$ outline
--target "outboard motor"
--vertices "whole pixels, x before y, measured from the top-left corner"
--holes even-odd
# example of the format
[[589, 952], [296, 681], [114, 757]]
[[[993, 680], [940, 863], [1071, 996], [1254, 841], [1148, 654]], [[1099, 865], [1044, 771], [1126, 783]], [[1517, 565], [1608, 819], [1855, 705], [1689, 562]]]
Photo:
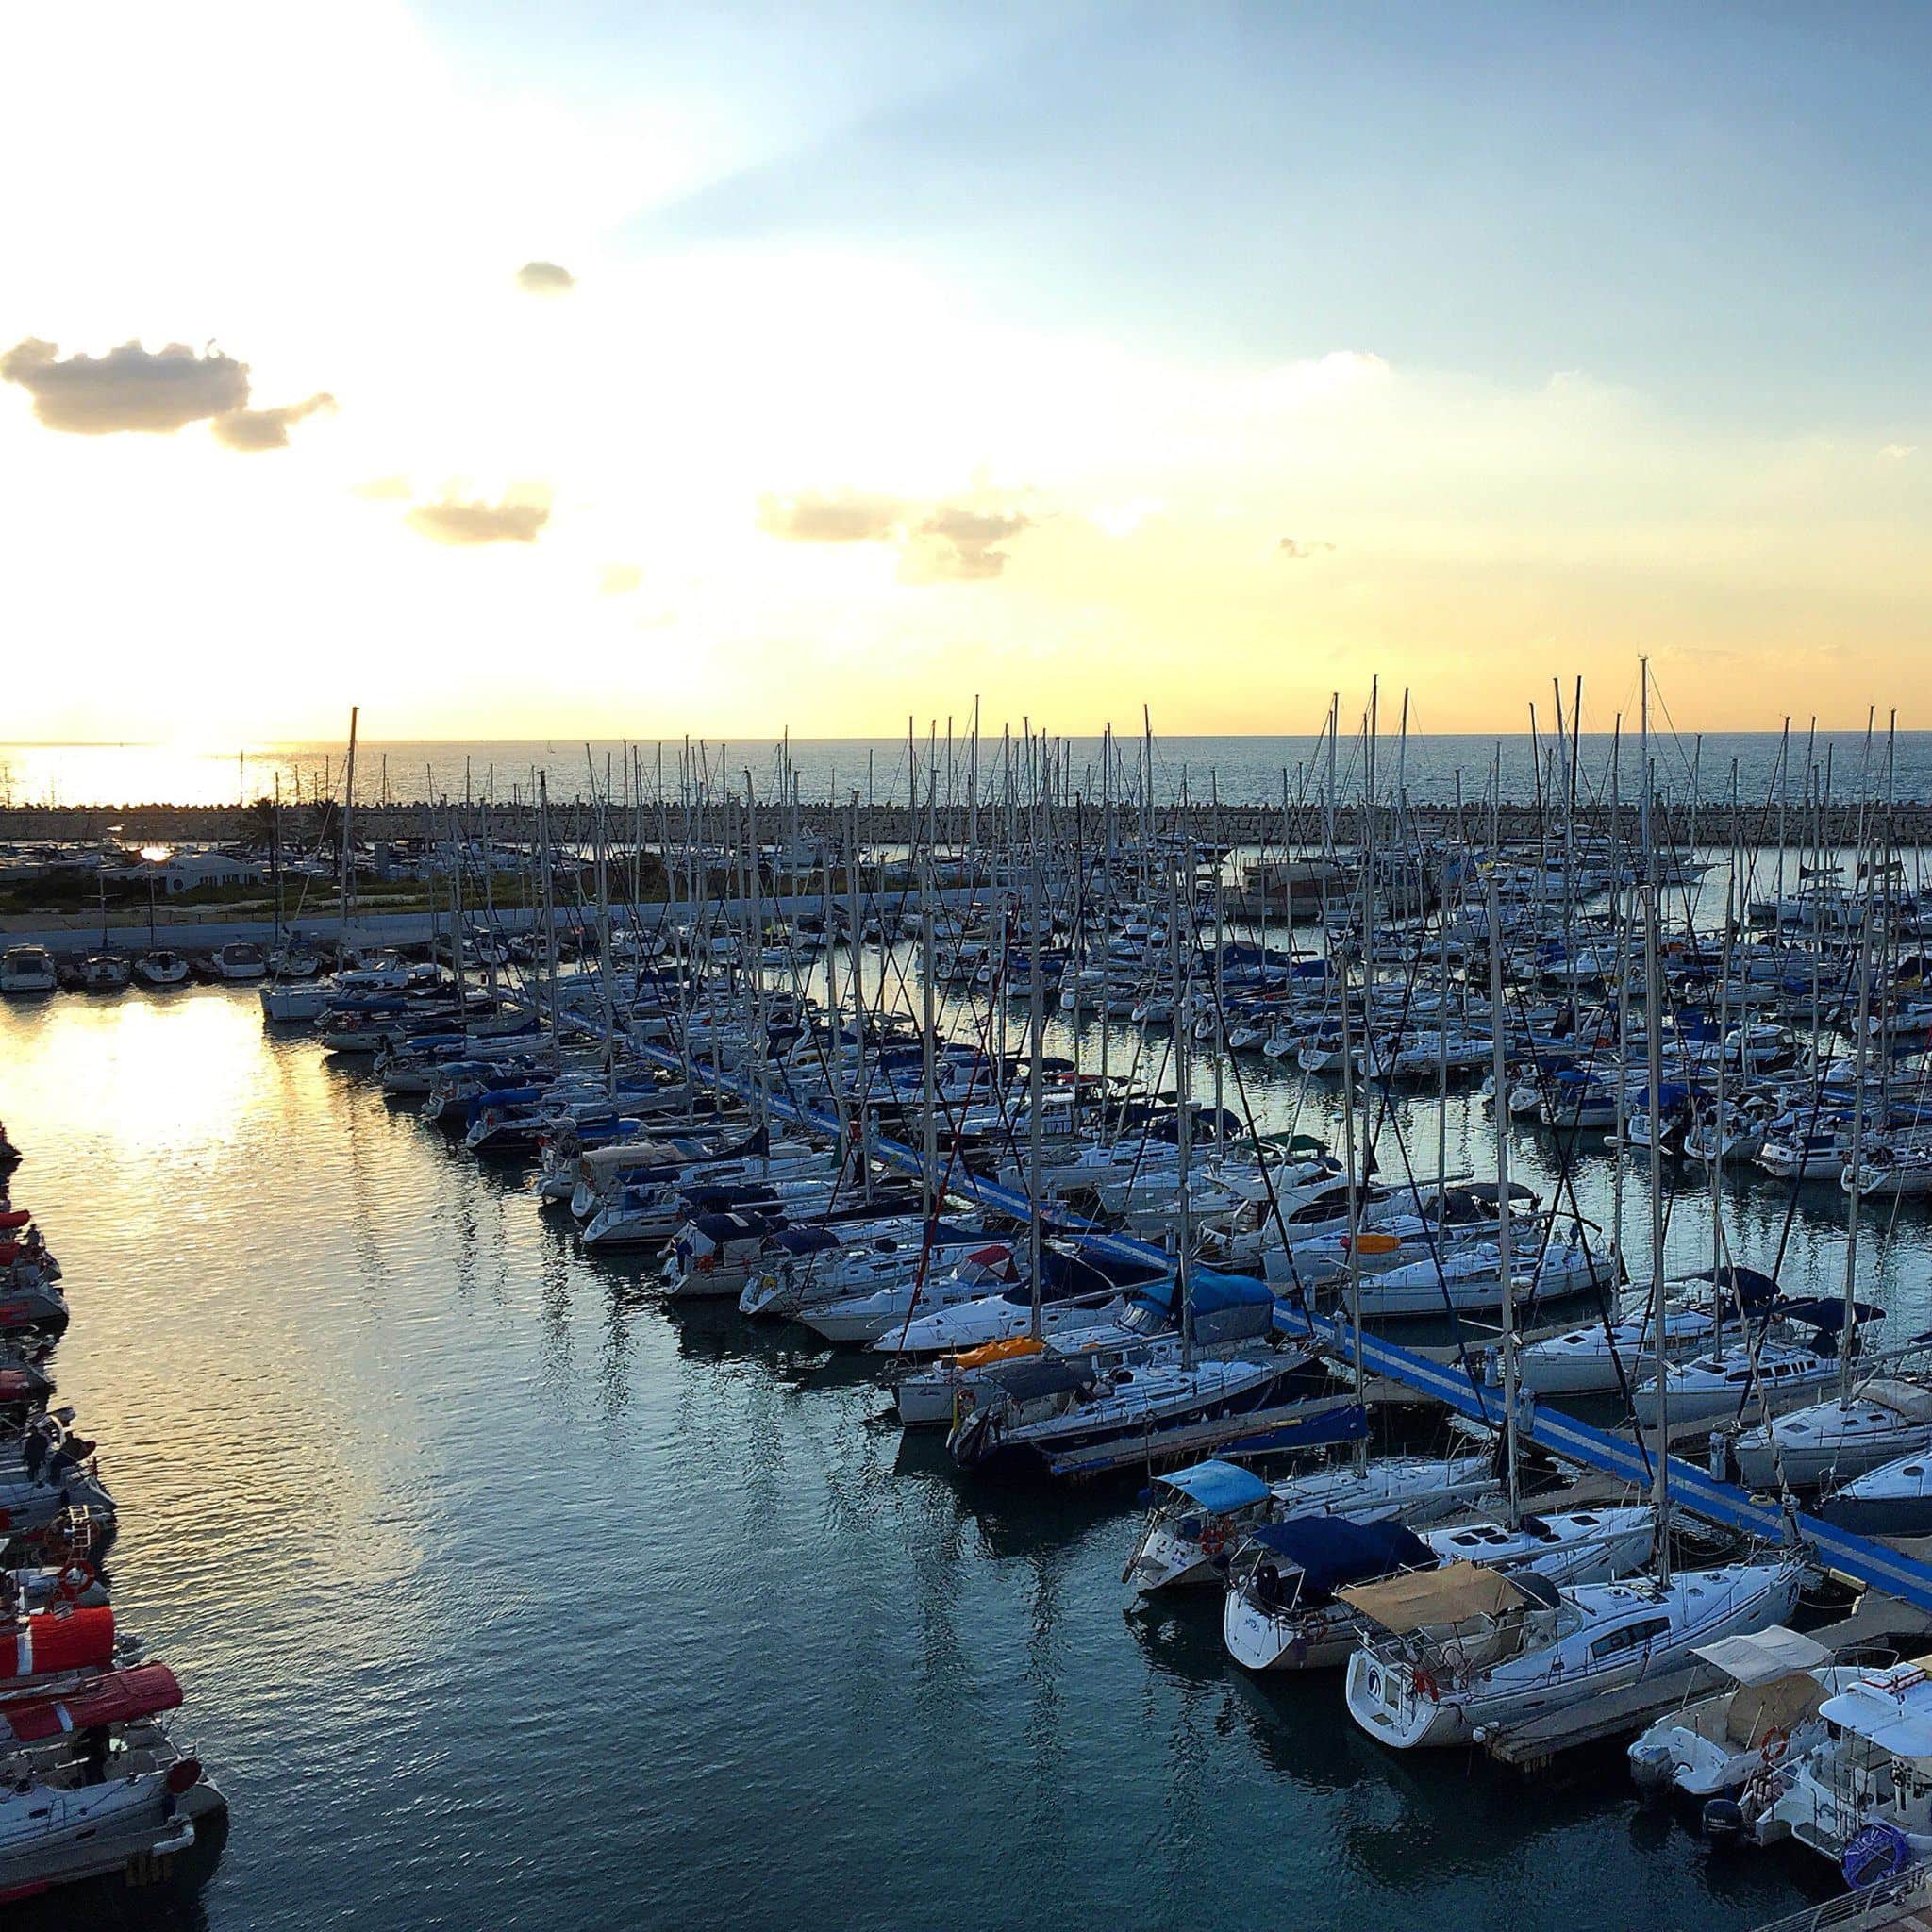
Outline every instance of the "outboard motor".
[[1703, 1833], [1714, 1849], [1727, 1848], [1740, 1842], [1745, 1832], [1745, 1817], [1741, 1807], [1734, 1798], [1717, 1797], [1707, 1801], [1702, 1809], [1700, 1822]]
[[1660, 1742], [1631, 1749], [1630, 1760], [1633, 1780], [1645, 1797], [1660, 1797], [1671, 1790], [1674, 1761], [1668, 1745]]
[[992, 1453], [999, 1434], [994, 1408], [990, 1407], [974, 1407], [964, 1414], [950, 1435], [948, 1445], [949, 1452], [961, 1467], [975, 1467]]

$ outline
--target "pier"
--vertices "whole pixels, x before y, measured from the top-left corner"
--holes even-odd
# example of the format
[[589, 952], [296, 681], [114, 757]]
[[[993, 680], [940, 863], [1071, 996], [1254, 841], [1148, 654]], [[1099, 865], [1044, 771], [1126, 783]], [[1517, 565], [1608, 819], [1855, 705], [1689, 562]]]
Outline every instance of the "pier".
[[[1673, 1454], [1667, 1480], [1672, 1502], [1687, 1512], [1774, 1544], [1799, 1539], [1815, 1550], [1821, 1566], [1848, 1584], [1885, 1594], [1932, 1621], [1932, 1562], [1879, 1540], [1863, 1537], [1794, 1508], [1780, 1508]], [[1501, 1422], [1498, 1395], [1464, 1370], [1369, 1333], [1360, 1334], [1358, 1357], [1365, 1375], [1375, 1375], [1487, 1427]], [[1554, 1457], [1638, 1491], [1652, 1482], [1651, 1453], [1635, 1441], [1596, 1427], [1547, 1404], [1525, 1405], [1523, 1433]], [[1274, 1323], [1284, 1336], [1306, 1342], [1337, 1363], [1356, 1360], [1357, 1336], [1335, 1317], [1304, 1313], [1277, 1300]], [[962, 1171], [931, 1176], [933, 1185], [1024, 1224], [1032, 1217], [1026, 1195]], [[642, 1058], [745, 1101], [757, 1091], [751, 1083], [734, 1074], [717, 1074], [658, 1047], [640, 1047]], [[1166, 1264], [1174, 1257], [1150, 1243], [1069, 1219], [1054, 1224], [1126, 1258]], [[836, 1137], [840, 1124], [831, 1111], [767, 1097], [761, 1102], [775, 1118]], [[922, 1156], [911, 1146], [874, 1132], [869, 1143], [876, 1161], [916, 1178], [924, 1171]]]

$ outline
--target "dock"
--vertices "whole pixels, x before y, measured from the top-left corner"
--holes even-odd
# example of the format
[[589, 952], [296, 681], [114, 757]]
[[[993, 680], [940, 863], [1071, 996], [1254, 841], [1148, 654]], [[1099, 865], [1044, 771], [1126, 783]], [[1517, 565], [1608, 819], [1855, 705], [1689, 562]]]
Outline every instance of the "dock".
[[1246, 1414], [1205, 1421], [1186, 1430], [1164, 1436], [1157, 1453], [1142, 1437], [1129, 1437], [1049, 1457], [1048, 1468], [1057, 1477], [1076, 1478], [1140, 1467], [1152, 1472], [1214, 1455], [1283, 1453], [1315, 1448], [1353, 1439], [1361, 1433], [1362, 1413], [1352, 1395], [1343, 1394], [1286, 1404]]
[[[1541, 1769], [1561, 1753], [1636, 1735], [1651, 1723], [1690, 1701], [1716, 1692], [1725, 1681], [1722, 1673], [1700, 1663], [1673, 1670], [1521, 1724], [1495, 1726], [1477, 1733], [1477, 1740], [1495, 1760], [1528, 1774]], [[1932, 1611], [1914, 1608], [1874, 1591], [1866, 1591], [1843, 1618], [1807, 1632], [1842, 1661], [1860, 1652], [1907, 1641], [1932, 1634]]]
[[[1881, 1591], [1932, 1618], [1932, 1566], [1920, 1557], [1803, 1513], [1794, 1506], [1780, 1507], [1673, 1454], [1668, 1470], [1672, 1500], [1679, 1509], [1777, 1545], [1799, 1540], [1810, 1547], [1820, 1567], [1857, 1590]], [[1444, 1363], [1369, 1333], [1357, 1339], [1338, 1318], [1303, 1312], [1277, 1301], [1274, 1320], [1278, 1332], [1341, 1362], [1353, 1362], [1358, 1349], [1365, 1376], [1374, 1376], [1488, 1427], [1501, 1422], [1499, 1395], [1483, 1382], [1479, 1363]], [[1523, 1424], [1524, 1435], [1553, 1457], [1632, 1488], [1648, 1487], [1654, 1474], [1650, 1452], [1637, 1441], [1594, 1426], [1548, 1405], [1537, 1405]], [[1024, 1224], [1033, 1208], [1025, 1194], [975, 1175], [944, 1172], [931, 1176], [936, 1186]], [[640, 1046], [639, 1056], [744, 1101], [759, 1097], [752, 1084], [738, 1074], [691, 1068], [662, 1047]], [[1172, 1258], [1160, 1247], [1125, 1236], [1082, 1225], [1068, 1230], [1124, 1258], [1165, 1264]], [[765, 1096], [761, 1099], [773, 1117], [835, 1137], [840, 1125], [831, 1109]], [[923, 1173], [923, 1156], [911, 1146], [876, 1132], [870, 1141], [872, 1154], [881, 1164], [915, 1177]]]

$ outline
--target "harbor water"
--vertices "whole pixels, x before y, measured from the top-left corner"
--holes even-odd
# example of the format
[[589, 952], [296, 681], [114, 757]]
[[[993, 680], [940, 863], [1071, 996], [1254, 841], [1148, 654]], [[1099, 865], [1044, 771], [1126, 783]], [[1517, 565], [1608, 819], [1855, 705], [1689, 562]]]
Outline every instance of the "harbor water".
[[[358, 763], [357, 802], [534, 799], [540, 772], [556, 802], [601, 792], [636, 797], [679, 799], [680, 770], [741, 791], [747, 770], [761, 800], [781, 798], [779, 744], [751, 736], [730, 741], [669, 739], [362, 742]], [[286, 802], [341, 795], [342, 742], [212, 747], [0, 743], [0, 806], [244, 805], [279, 791]], [[1787, 739], [1779, 732], [1682, 733], [1659, 717], [1650, 745], [1658, 791], [1674, 799], [1727, 800], [1734, 781], [1741, 803], [1804, 805], [1811, 767], [1819, 797], [1932, 801], [1932, 732], [1811, 731], [1799, 720]], [[1387, 734], [1376, 755], [1382, 791], [1438, 805], [1484, 798], [1499, 776], [1503, 800], [1527, 804], [1564, 789], [1562, 755], [1554, 737], [1413, 734], [1405, 743]], [[1292, 796], [1320, 798], [1326, 776], [1328, 747], [1319, 735], [1158, 736], [1151, 749], [1155, 800], [1278, 805], [1286, 781]], [[805, 802], [906, 803], [908, 747], [904, 737], [787, 741], [784, 749]], [[949, 746], [944, 726], [916, 736], [922, 771], [932, 758], [942, 804], [967, 797], [975, 774], [981, 796], [1001, 796], [1007, 756], [997, 724], [982, 733], [975, 757], [959, 719]], [[1058, 741], [1069, 789], [1091, 800], [1100, 796], [1104, 741], [1097, 735]], [[1582, 797], [1601, 793], [1611, 759], [1612, 735], [1585, 730], [1576, 741]], [[1363, 774], [1357, 719], [1343, 716], [1336, 760], [1340, 797], [1358, 796]], [[1143, 753], [1138, 723], [1113, 740], [1116, 769], [1133, 790]], [[1622, 735], [1627, 801], [1641, 768], [1630, 715]], [[1024, 757], [1024, 741], [1009, 756], [1016, 774]]]
[[[55, 1358], [60, 1392], [97, 1439], [125, 1526], [112, 1563], [120, 1616], [184, 1682], [183, 1731], [231, 1799], [232, 1837], [216, 1878], [192, 1904], [126, 1893], [119, 1924], [247, 1932], [322, 1928], [1035, 1925], [1045, 1898], [1058, 1926], [1457, 1927], [1555, 1919], [1573, 1932], [1751, 1926], [1833, 1889], [1824, 1862], [1797, 1851], [1714, 1857], [1684, 1819], [1640, 1807], [1618, 1750], [1586, 1756], [1534, 1783], [1461, 1755], [1398, 1759], [1343, 1720], [1337, 1676], [1258, 1682], [1224, 1657], [1216, 1595], [1139, 1608], [1118, 1579], [1138, 1523], [1133, 1486], [1066, 1495], [998, 1490], [959, 1475], [937, 1442], [903, 1441], [866, 1367], [797, 1327], [746, 1324], [730, 1305], [666, 1306], [643, 1263], [589, 1259], [515, 1167], [480, 1165], [301, 1031], [265, 1034], [253, 991], [209, 988], [0, 1007], [0, 1115], [27, 1156], [14, 1181], [64, 1262], [75, 1320]], [[1907, 1209], [1865, 1241], [1861, 1289], [1916, 1327], [1926, 1318], [1926, 1231]], [[1843, 1252], [1841, 1196], [1808, 1189], [1791, 1221], [1787, 1283], [1831, 1282]], [[1328, 1128], [1336, 1091], [1243, 1058], [1259, 1124]], [[1763, 1178], [1733, 1188], [1726, 1222], [1736, 1257], [1760, 1264], [1783, 1230], [1789, 1196]], [[1707, 1265], [1709, 1208], [1694, 1176], [1673, 1194], [1672, 1266]], [[1449, 1103], [1449, 1167], [1491, 1168], [1494, 1137], [1471, 1098]], [[1547, 1192], [1557, 1174], [1548, 1137], [1512, 1135], [1517, 1174]], [[1608, 1218], [1610, 1157], [1590, 1154], [1575, 1176], [1584, 1211]], [[1433, 1161], [1435, 1108], [1400, 1103], [1412, 1159]]]

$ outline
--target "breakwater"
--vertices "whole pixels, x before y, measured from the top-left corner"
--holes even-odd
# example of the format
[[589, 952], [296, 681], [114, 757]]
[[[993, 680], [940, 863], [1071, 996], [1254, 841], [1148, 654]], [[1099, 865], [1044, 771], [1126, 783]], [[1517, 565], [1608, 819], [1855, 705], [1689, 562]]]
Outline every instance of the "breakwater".
[[[1653, 808], [1653, 836], [1703, 846], [1850, 847], [1874, 837], [1901, 847], [1932, 846], [1932, 803], [1846, 799], [1822, 808], [1681, 803]], [[1564, 837], [1640, 839], [1641, 808], [1579, 803], [1573, 813], [1536, 805], [1408, 801], [1399, 808], [1386, 804], [1375, 813], [1377, 844], [1425, 849], [1446, 842], [1559, 845]], [[264, 820], [251, 808], [153, 803], [114, 807], [18, 807], [0, 808], [0, 844], [71, 844], [113, 838], [126, 843], [225, 844], [261, 837]], [[1200, 803], [1157, 806], [1151, 816], [1155, 830], [1252, 846], [1314, 848], [1326, 835], [1331, 816], [1319, 805]], [[537, 837], [537, 813], [527, 806], [456, 802], [358, 807], [353, 819], [358, 840], [401, 841], [448, 836], [452, 825], [510, 844], [530, 844]], [[998, 844], [1008, 822], [1005, 806], [988, 801], [977, 808], [940, 806], [936, 812], [883, 804], [856, 807], [859, 839], [868, 845], [903, 845], [933, 829], [941, 845]], [[640, 806], [615, 805], [604, 813], [607, 836], [619, 845], [741, 834], [743, 804], [645, 801]], [[1070, 801], [1052, 808], [1056, 844], [1105, 842], [1110, 819], [1117, 838], [1128, 840], [1148, 822], [1138, 806]], [[849, 837], [854, 807], [801, 804], [792, 814], [774, 806], [758, 808], [761, 841], [777, 843], [791, 832], [838, 846]], [[591, 836], [598, 808], [588, 800], [552, 801], [552, 840], [568, 844]], [[1359, 845], [1368, 828], [1363, 809], [1339, 805], [1332, 815], [1333, 836], [1340, 846]], [[313, 808], [285, 814], [284, 838], [295, 850], [317, 821]]]

